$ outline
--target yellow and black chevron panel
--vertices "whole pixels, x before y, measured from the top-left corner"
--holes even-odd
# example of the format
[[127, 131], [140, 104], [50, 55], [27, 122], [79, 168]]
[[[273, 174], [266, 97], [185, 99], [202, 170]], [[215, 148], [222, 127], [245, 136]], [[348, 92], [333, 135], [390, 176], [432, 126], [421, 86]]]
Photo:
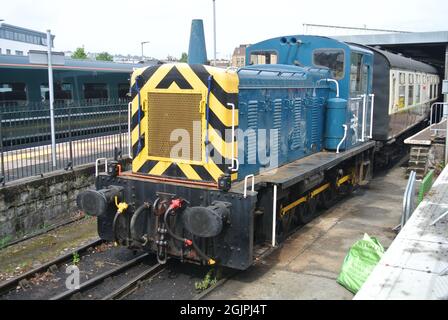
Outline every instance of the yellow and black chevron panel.
[[[236, 141], [232, 144], [230, 133], [233, 125], [238, 129], [238, 77], [235, 72], [202, 65], [191, 65], [180, 63], [148, 67], [136, 70], [132, 77], [132, 114], [131, 127], [133, 150], [133, 163], [132, 168], [134, 173], [197, 181], [216, 182], [223, 174], [228, 173], [232, 162], [232, 145], [234, 158], [237, 158], [238, 147]], [[189, 152], [180, 155], [173, 152], [175, 146], [181, 143]], [[175, 133], [179, 130], [188, 134], [181, 139]], [[229, 104], [234, 104], [236, 108], [233, 122], [232, 115], [233, 111]], [[237, 180], [237, 174], [232, 174], [232, 179]], [[207, 136], [210, 144], [206, 148]], [[209, 125], [207, 133], [207, 113]], [[190, 139], [185, 143], [185, 138]]]

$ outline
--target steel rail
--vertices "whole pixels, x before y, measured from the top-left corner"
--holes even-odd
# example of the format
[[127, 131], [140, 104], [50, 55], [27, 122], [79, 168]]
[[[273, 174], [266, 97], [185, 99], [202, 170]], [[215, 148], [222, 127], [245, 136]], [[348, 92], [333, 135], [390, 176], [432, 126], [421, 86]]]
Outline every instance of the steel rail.
[[86, 252], [89, 248], [94, 247], [103, 243], [105, 240], [97, 239], [93, 241], [64, 255], [61, 256], [46, 263], [19, 276], [12, 279], [0, 285], [0, 295], [3, 295], [11, 291], [19, 286], [21, 281], [31, 278], [35, 275], [41, 273], [46, 272], [51, 266], [56, 265], [60, 265], [73, 259], [73, 255], [76, 253], [80, 254]]
[[120, 273], [138, 264], [150, 255], [147, 253], [145, 253], [140, 256], [129, 261], [128, 261], [121, 265], [108, 271], [97, 276], [81, 284], [78, 288], [65, 291], [50, 298], [49, 300], [66, 300], [70, 298], [77, 293], [81, 293], [93, 287], [107, 279]]
[[101, 300], [121, 300], [128, 296], [137, 290], [142, 282], [153, 278], [166, 269], [166, 265], [157, 264], [138, 275], [108, 295], [102, 298]]

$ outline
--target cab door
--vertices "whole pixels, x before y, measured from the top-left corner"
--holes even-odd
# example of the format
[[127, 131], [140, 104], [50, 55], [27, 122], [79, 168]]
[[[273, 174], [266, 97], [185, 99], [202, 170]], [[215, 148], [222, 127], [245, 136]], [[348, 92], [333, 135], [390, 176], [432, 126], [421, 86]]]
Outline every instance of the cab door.
[[371, 94], [372, 82], [371, 84], [372, 74], [372, 56], [360, 52], [352, 51], [350, 61], [350, 97], [349, 101], [350, 105], [349, 112], [350, 121], [351, 145], [355, 145], [362, 142], [367, 141], [371, 134], [371, 120], [372, 115], [371, 108], [373, 104], [373, 97]]

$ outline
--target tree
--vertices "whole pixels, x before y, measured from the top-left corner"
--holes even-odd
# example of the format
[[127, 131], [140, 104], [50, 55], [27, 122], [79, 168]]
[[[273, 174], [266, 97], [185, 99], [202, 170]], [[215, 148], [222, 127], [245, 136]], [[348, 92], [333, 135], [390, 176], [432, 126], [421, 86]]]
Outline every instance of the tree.
[[179, 61], [185, 63], [187, 63], [188, 59], [188, 54], [184, 52], [183, 52], [181, 57]]
[[75, 59], [86, 59], [88, 58], [86, 53], [84, 49], [84, 48], [79, 47], [81, 48], [77, 48], [73, 54], [72, 53], [72, 58]]
[[96, 56], [96, 60], [103, 61], [113, 61], [113, 56], [111, 55], [107, 52], [103, 52], [101, 53]]

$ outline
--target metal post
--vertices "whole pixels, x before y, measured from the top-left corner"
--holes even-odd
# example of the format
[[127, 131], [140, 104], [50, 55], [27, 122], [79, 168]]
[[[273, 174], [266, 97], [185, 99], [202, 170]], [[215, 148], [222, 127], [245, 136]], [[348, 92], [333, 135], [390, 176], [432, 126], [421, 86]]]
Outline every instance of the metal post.
[[[448, 78], [448, 45], [446, 46], [445, 57], [445, 74], [444, 79], [447, 80]], [[444, 102], [448, 102], [448, 94], [445, 94], [444, 97]]]
[[3, 132], [2, 125], [3, 115], [0, 111], [0, 143], [1, 161], [1, 168], [2, 180], [1, 182], [3, 186], [5, 186], [6, 180], [4, 164], [4, 160], [3, 145]]
[[276, 233], [277, 215], [277, 201], [278, 187], [279, 186], [275, 185], [273, 187], [273, 208], [272, 227], [272, 247], [275, 247], [276, 245]]
[[448, 103], [445, 103], [443, 107], [444, 107], [444, 117], [446, 120], [445, 140], [445, 166], [448, 165]]
[[218, 65], [217, 64], [217, 48], [216, 31], [216, 7], [215, 0], [213, 0], [213, 15], [214, 33], [214, 66]]
[[51, 30], [47, 30], [47, 37], [48, 59], [48, 69], [49, 87], [50, 109], [51, 134], [52, 154], [52, 161], [53, 167], [57, 167], [56, 158], [56, 145], [55, 128], [54, 105], [54, 85], [53, 81], [52, 58], [52, 47]]
[[144, 45], [150, 42], [148, 41], [144, 41], [142, 42], [141, 43], [142, 58], [142, 61], [144, 61]]

